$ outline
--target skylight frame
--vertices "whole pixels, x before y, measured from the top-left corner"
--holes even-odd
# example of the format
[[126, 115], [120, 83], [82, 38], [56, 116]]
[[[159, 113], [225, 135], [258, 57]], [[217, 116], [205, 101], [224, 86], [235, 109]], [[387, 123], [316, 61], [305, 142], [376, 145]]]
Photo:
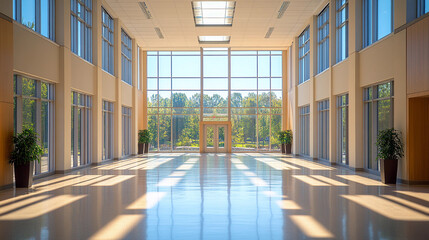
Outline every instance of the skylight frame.
[[229, 44], [231, 39], [231, 36], [198, 36], [198, 40], [200, 44]]
[[[236, 1], [192, 1], [191, 4], [193, 12], [194, 18], [194, 22], [196, 27], [231, 27], [233, 23], [234, 14], [235, 14]], [[204, 14], [209, 15], [206, 17], [204, 17]]]

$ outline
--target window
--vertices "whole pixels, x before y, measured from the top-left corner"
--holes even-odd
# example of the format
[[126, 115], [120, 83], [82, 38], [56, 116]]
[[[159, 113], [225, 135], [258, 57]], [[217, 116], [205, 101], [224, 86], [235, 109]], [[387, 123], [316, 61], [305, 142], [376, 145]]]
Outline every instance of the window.
[[393, 13], [392, 0], [363, 0], [363, 47], [366, 47], [377, 41], [382, 38], [391, 33], [393, 28]]
[[51, 84], [32, 79], [18, 75], [14, 75], [14, 125], [15, 133], [20, 133], [22, 130], [30, 128], [34, 129], [38, 134], [43, 151], [40, 163], [36, 161], [35, 168], [35, 175], [54, 171], [54, 161], [55, 163], [54, 153], [54, 86]]
[[71, 50], [76, 54], [89, 62], [92, 62], [92, 0], [71, 0]]
[[336, 63], [340, 62], [348, 57], [348, 0], [336, 0]]
[[197, 151], [199, 147], [199, 121], [232, 121], [232, 151], [280, 150], [280, 143], [277, 135], [281, 128], [282, 98], [282, 51], [233, 51], [215, 48], [196, 52], [148, 52], [147, 65], [148, 126], [153, 135], [150, 148], [154, 151]]
[[71, 97], [71, 101], [72, 105], [71, 110], [71, 168], [89, 164], [91, 163], [92, 149], [92, 101], [90, 96], [76, 92], [72, 92]]
[[429, 0], [417, 0], [417, 17], [419, 17], [429, 12]]
[[370, 87], [364, 90], [364, 134], [365, 144], [364, 142], [366, 166], [369, 169], [379, 171], [379, 162], [377, 156], [377, 150], [375, 144], [379, 131], [382, 130], [393, 127], [393, 82], [386, 83]]
[[125, 156], [129, 156], [131, 153], [132, 142], [131, 139], [131, 114], [132, 116], [131, 108], [122, 106], [122, 155]]
[[310, 108], [309, 106], [299, 107], [299, 124], [300, 133], [299, 131], [300, 146], [299, 144], [300, 150], [300, 154], [306, 156], [308, 156], [310, 147], [309, 148], [310, 130]]
[[329, 6], [328, 6], [324, 8], [324, 9], [318, 16], [317, 18], [318, 34], [317, 38], [318, 42], [318, 73], [322, 72], [329, 67]]
[[326, 100], [318, 102], [318, 155], [319, 159], [322, 159], [329, 160], [329, 100]]
[[113, 119], [114, 107], [113, 103], [107, 101], [103, 101], [103, 108], [102, 112], [103, 116], [103, 125], [102, 123], [103, 131], [103, 143], [102, 156], [102, 160], [108, 160], [113, 159], [113, 135], [114, 137], [113, 130], [114, 126], [113, 123]]
[[300, 84], [310, 79], [310, 38], [309, 27], [307, 27], [301, 34], [299, 37], [299, 84]]
[[344, 94], [346, 95], [338, 96], [337, 99], [337, 151], [337, 161], [338, 163], [347, 165], [349, 164], [348, 159], [348, 94]]
[[131, 39], [124, 30], [122, 30], [121, 35], [121, 59], [122, 79], [123, 81], [131, 85], [132, 85], [132, 43]]
[[14, 11], [13, 15], [15, 20], [36, 32], [54, 41], [55, 39], [55, 0], [13, 0], [13, 7]]
[[141, 73], [140, 69], [141, 65], [140, 67], [141, 62], [140, 57], [140, 48], [141, 47], [137, 46], [137, 82], [138, 90], [141, 90]]
[[107, 13], [105, 9], [103, 7], [102, 12], [102, 68], [106, 71], [113, 75], [114, 75], [114, 22], [111, 16]]

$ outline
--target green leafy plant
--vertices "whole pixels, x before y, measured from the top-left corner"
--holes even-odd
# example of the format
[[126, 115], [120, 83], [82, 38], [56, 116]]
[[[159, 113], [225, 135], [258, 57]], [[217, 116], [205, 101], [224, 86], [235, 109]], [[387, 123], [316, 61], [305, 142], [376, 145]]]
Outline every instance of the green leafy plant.
[[287, 130], [283, 131], [280, 131], [279, 134], [279, 140], [280, 140], [282, 144], [292, 144], [293, 136], [293, 134], [291, 130]]
[[14, 148], [11, 154], [10, 158], [9, 163], [12, 164], [22, 165], [37, 160], [40, 164], [40, 159], [43, 154], [43, 149], [38, 143], [38, 137], [36, 132], [31, 128], [24, 130], [20, 133], [13, 137]]
[[286, 130], [285, 133], [285, 143], [288, 144], [292, 144], [293, 136], [292, 130]]
[[379, 159], [390, 160], [398, 160], [402, 158], [404, 154], [402, 140], [400, 131], [398, 131], [392, 128], [388, 129], [387, 129], [379, 131], [379, 133], [377, 137], [376, 145], [378, 150], [378, 157]]
[[151, 134], [150, 134], [149, 130], [145, 129], [143, 130], [139, 130], [138, 137], [139, 135], [138, 140], [139, 143], [144, 143], [148, 144], [149, 143], [151, 138]]

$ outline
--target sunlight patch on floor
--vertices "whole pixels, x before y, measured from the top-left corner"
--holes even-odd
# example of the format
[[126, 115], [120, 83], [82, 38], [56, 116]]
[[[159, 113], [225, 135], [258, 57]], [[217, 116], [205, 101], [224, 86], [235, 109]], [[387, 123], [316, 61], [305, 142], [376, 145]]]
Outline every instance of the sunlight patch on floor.
[[124, 214], [118, 216], [111, 221], [102, 228], [92, 236], [88, 239], [94, 240], [103, 239], [103, 240], [108, 239], [122, 239], [127, 236], [132, 229], [144, 218], [144, 215], [136, 214]]
[[294, 223], [307, 237], [314, 238], [332, 238], [335, 236], [315, 219], [311, 216], [303, 215], [291, 215], [290, 217], [291, 219]]

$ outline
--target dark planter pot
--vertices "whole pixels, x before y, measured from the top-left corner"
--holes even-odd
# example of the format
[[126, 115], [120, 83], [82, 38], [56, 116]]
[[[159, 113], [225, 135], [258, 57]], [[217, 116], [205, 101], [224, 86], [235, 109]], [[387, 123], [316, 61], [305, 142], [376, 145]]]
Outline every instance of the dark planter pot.
[[381, 181], [386, 184], [396, 184], [397, 175], [398, 161], [399, 160], [387, 160], [381, 159], [380, 162], [380, 169]]
[[144, 152], [144, 143], [138, 143], [138, 154], [143, 154]]
[[286, 145], [287, 144], [283, 143], [281, 145], [281, 150], [282, 154], [285, 154], [286, 152]]
[[149, 143], [145, 143], [144, 146], [144, 153], [148, 153], [149, 149]]
[[291, 150], [292, 144], [286, 144], [286, 154], [290, 154], [293, 152]]
[[15, 178], [15, 182], [16, 188], [27, 188], [31, 187], [33, 182], [33, 177], [34, 163], [32, 160], [32, 162], [20, 165], [14, 164]]

